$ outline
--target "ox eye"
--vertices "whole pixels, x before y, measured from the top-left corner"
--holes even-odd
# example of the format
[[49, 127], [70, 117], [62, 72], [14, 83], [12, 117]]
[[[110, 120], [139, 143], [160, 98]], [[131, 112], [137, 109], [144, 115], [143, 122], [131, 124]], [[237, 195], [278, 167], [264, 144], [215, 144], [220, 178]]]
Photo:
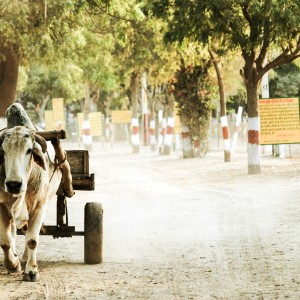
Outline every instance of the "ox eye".
[[33, 150], [32, 149], [28, 149], [26, 153], [27, 154], [31, 154]]

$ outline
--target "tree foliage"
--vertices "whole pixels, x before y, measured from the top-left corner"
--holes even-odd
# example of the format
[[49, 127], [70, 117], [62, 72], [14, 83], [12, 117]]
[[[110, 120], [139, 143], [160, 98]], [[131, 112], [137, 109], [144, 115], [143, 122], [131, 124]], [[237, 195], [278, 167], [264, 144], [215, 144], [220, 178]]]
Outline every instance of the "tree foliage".
[[188, 126], [191, 135], [194, 140], [202, 140], [206, 138], [208, 124], [211, 108], [210, 103], [211, 87], [211, 83], [208, 72], [209, 62], [203, 60], [201, 65], [191, 66], [193, 65], [186, 65], [182, 58], [180, 67], [175, 74], [175, 77], [170, 79], [168, 83], [169, 87], [169, 91], [173, 96], [177, 104], [179, 115], [185, 126]]
[[[258, 112], [257, 107], [257, 89], [263, 75], [269, 70], [280, 65], [291, 62], [299, 57], [300, 47], [300, 26], [299, 1], [289, 0], [269, 0], [265, 1], [253, 0], [226, 0], [222, 1], [214, 0], [189, 0], [185, 1], [171, 0], [158, 1], [154, 0], [152, 7], [154, 12], [160, 16], [165, 16], [168, 20], [169, 27], [165, 38], [170, 41], [177, 41], [181, 42], [186, 38], [201, 42], [202, 43], [211, 45], [218, 42], [221, 51], [240, 49], [244, 62], [244, 66], [241, 71], [242, 76], [246, 85], [250, 116], [257, 116]], [[276, 57], [267, 56], [269, 49], [280, 49]], [[266, 57], [270, 60], [265, 64]]]
[[270, 93], [270, 97], [279, 97], [277, 98], [286, 97], [300, 97], [300, 70], [297, 65], [292, 63], [292, 64], [283, 65], [276, 68], [274, 70], [275, 75], [270, 79], [269, 85]]
[[44, 58], [52, 59], [56, 57], [60, 54], [69, 54], [79, 42], [77, 28], [78, 28], [81, 10], [81, 1], [65, 1], [61, 0], [43, 1], [30, 1], [2, 0], [0, 3], [0, 38], [2, 42], [0, 48], [0, 59], [4, 59], [5, 55], [10, 52], [15, 54], [23, 59]]

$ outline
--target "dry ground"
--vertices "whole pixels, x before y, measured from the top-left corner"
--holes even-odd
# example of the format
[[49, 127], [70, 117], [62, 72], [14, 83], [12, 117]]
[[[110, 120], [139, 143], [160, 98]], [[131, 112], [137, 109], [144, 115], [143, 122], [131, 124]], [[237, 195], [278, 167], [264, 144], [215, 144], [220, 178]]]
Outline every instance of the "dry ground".
[[[246, 153], [237, 153], [230, 163], [223, 163], [223, 152], [211, 152], [203, 159], [179, 159], [175, 152], [170, 156], [161, 156], [142, 146], [140, 154], [132, 155], [128, 145], [115, 145], [113, 149], [106, 145], [96, 144], [91, 155], [91, 171], [96, 173], [96, 192], [78, 192], [69, 202], [69, 222], [79, 230], [83, 230], [83, 209], [86, 202], [100, 201], [104, 209], [104, 263], [99, 265], [84, 265], [83, 260], [83, 237], [56, 240], [45, 236], [41, 237], [38, 258], [41, 278], [38, 283], [21, 282], [22, 275], [7, 275], [2, 263], [4, 255], [0, 254], [0, 299], [163, 299], [300, 299], [300, 180], [300, 159], [296, 157], [285, 160], [268, 156], [262, 158], [262, 174], [248, 176]], [[45, 224], [55, 224], [55, 200], [50, 205]], [[19, 253], [23, 244], [23, 237], [18, 237]]]

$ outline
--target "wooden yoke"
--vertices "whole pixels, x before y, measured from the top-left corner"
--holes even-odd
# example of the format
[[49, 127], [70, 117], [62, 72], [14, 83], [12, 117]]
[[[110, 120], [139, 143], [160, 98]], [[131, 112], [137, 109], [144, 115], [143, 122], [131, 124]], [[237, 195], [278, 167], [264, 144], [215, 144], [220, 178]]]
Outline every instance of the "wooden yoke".
[[64, 193], [66, 197], [70, 198], [75, 194], [72, 183], [72, 177], [71, 170], [67, 157], [66, 153], [63, 149], [60, 143], [60, 138], [64, 139], [66, 137], [66, 133], [63, 129], [59, 131], [39, 131], [35, 133], [41, 136], [46, 140], [48, 141], [50, 140], [54, 148], [56, 156], [56, 162], [62, 170], [62, 185]]

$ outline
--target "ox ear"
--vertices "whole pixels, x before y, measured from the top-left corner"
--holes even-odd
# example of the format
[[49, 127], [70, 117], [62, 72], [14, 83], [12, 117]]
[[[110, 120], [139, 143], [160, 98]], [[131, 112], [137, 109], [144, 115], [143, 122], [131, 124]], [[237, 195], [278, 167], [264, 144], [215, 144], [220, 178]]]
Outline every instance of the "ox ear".
[[39, 165], [42, 169], [46, 170], [46, 162], [43, 154], [40, 149], [39, 149], [35, 147], [34, 147], [32, 152], [34, 161], [36, 161], [34, 162], [38, 164], [36, 165]]

